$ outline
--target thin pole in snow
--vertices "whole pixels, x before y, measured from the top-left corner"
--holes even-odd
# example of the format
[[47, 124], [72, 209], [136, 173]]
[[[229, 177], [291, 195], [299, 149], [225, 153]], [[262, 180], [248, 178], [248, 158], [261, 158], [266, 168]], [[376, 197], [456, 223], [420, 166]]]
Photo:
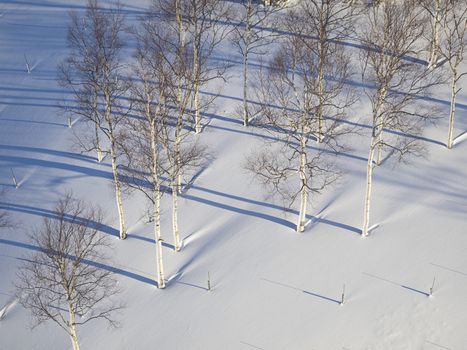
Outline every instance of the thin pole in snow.
[[31, 68], [26, 56], [26, 54], [24, 54], [24, 57], [25, 61], [28, 74], [32, 73], [31, 72]]
[[341, 300], [340, 305], [343, 305], [345, 301], [345, 285], [344, 283], [342, 292], [341, 296]]
[[10, 168], [12, 177], [15, 187], [16, 188], [18, 188], [19, 187], [16, 177], [12, 168]]
[[435, 278], [434, 276], [433, 281], [431, 287], [430, 286], [429, 296], [430, 298], [433, 294], [435, 282]]
[[211, 285], [210, 274], [208, 270], [207, 288], [208, 289], [206, 290], [211, 291]]
[[72, 118], [70, 117], [68, 117], [68, 128], [71, 128], [72, 126]]

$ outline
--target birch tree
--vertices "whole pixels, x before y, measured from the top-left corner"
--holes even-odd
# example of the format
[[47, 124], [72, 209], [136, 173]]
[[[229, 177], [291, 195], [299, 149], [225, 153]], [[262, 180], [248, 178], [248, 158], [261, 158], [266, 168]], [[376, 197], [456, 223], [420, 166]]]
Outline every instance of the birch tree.
[[[163, 22], [153, 15], [148, 16], [145, 25], [145, 29], [150, 37], [155, 38], [154, 44], [159, 48], [161, 62], [167, 67], [166, 77], [171, 77], [166, 82], [165, 102], [171, 109], [168, 123], [162, 124], [160, 143], [166, 162], [164, 172], [170, 183], [172, 198], [172, 221], [175, 251], [179, 251], [182, 245], [178, 222], [178, 197], [182, 190], [183, 175], [192, 168], [199, 166], [206, 158], [206, 148], [199, 143], [196, 137], [190, 131], [189, 123], [190, 111], [190, 102], [193, 95], [193, 61], [191, 55], [193, 43], [187, 40], [186, 24], [183, 20], [179, 0], [168, 0], [154, 8], [164, 11]], [[175, 14], [174, 18], [171, 14]]]
[[118, 127], [128, 110], [124, 107], [121, 99], [125, 96], [128, 87], [126, 81], [119, 78], [123, 66], [121, 51], [124, 46], [122, 35], [125, 29], [125, 17], [119, 4], [107, 9], [100, 6], [97, 0], [88, 0], [85, 14], [82, 18], [75, 13], [71, 13], [71, 23], [68, 35], [68, 43], [71, 51], [69, 56], [59, 68], [61, 84], [72, 89], [76, 103], [72, 110], [94, 124], [93, 144], [98, 153], [98, 159], [101, 160], [103, 151], [100, 134], [108, 141], [110, 155], [120, 227], [120, 238], [125, 239], [127, 235], [124, 214], [121, 182], [118, 167]]
[[[324, 137], [323, 132], [325, 120], [325, 111], [330, 103], [332, 106], [335, 93], [335, 84], [330, 81], [326, 82], [326, 76], [333, 76], [337, 67], [348, 66], [349, 64], [348, 54], [341, 42], [348, 38], [353, 29], [354, 13], [354, 6], [350, 3], [339, 0], [302, 0], [298, 5], [291, 9], [289, 14], [288, 19], [285, 23], [285, 28], [299, 39], [301, 43], [307, 47], [313, 53], [317, 60], [316, 80], [317, 80], [315, 92], [317, 97], [316, 116], [317, 127], [315, 136], [318, 143], [322, 142]], [[338, 77], [338, 82], [342, 81], [342, 77]]]
[[230, 7], [225, 1], [217, 0], [183, 0], [182, 3], [183, 20], [187, 21], [187, 30], [192, 42], [193, 68], [193, 95], [192, 108], [194, 111], [194, 128], [196, 133], [202, 132], [201, 111], [206, 108], [213, 102], [214, 98], [201, 100], [200, 89], [204, 86], [213, 81], [223, 79], [227, 66], [226, 64], [209, 61], [216, 49], [223, 41], [230, 29], [228, 25], [222, 22], [229, 18]]
[[364, 217], [362, 231], [362, 236], [368, 236], [373, 172], [375, 167], [381, 165], [385, 149], [389, 151], [386, 156], [397, 155], [401, 161], [409, 154], [419, 154], [422, 150], [417, 138], [421, 133], [425, 122], [431, 118], [433, 109], [419, 101], [415, 104], [417, 96], [427, 95], [432, 87], [439, 83], [439, 77], [411, 58], [419, 56], [422, 50], [419, 45], [423, 32], [422, 22], [423, 18], [414, 2], [406, 2], [402, 3], [392, 0], [387, 0], [379, 6], [369, 10], [366, 17], [366, 26], [362, 27], [361, 41], [366, 50], [362, 52], [363, 76], [366, 82], [373, 85], [365, 91], [372, 107], [371, 124], [371, 136], [367, 166], [367, 180], [364, 207]]
[[100, 209], [92, 207], [80, 201], [73, 199], [71, 195], [66, 195], [55, 207], [57, 218], [45, 218], [40, 229], [30, 236], [32, 242], [38, 250], [26, 258], [18, 273], [17, 290], [17, 296], [21, 304], [32, 312], [35, 327], [47, 321], [53, 321], [65, 331], [70, 337], [74, 350], [79, 350], [78, 336], [77, 332], [78, 327], [94, 320], [103, 319], [113, 326], [117, 325], [112, 314], [122, 306], [114, 301], [114, 297], [118, 291], [116, 284], [109, 269], [102, 269], [102, 263], [109, 263], [104, 251], [110, 248], [107, 238], [99, 231], [103, 218]]
[[441, 54], [447, 61], [451, 77], [451, 102], [449, 118], [448, 140], [447, 144], [448, 150], [453, 147], [455, 115], [456, 111], [456, 101], [458, 93], [463, 89], [459, 85], [460, 80], [467, 74], [467, 71], [461, 71], [461, 65], [464, 61], [467, 44], [467, 1], [463, 0], [446, 0], [446, 14], [442, 26], [444, 34], [444, 39], [441, 48]]
[[440, 52], [440, 37], [442, 30], [442, 22], [444, 21], [445, 11], [445, 6], [446, 0], [420, 0], [420, 5], [428, 15], [428, 20], [430, 24], [429, 49], [428, 67], [431, 69], [435, 67], [438, 61]]
[[163, 237], [161, 227], [161, 199], [163, 194], [161, 181], [163, 159], [161, 153], [161, 130], [164, 124], [168, 123], [169, 112], [167, 103], [168, 83], [170, 76], [166, 74], [165, 63], [162, 58], [161, 46], [152, 44], [158, 38], [147, 34], [143, 27], [142, 32], [137, 34], [137, 48], [132, 72], [133, 82], [131, 88], [131, 97], [133, 101], [133, 112], [138, 118], [128, 120], [127, 135], [125, 139], [125, 148], [128, 161], [128, 177], [134, 179], [127, 184], [145, 194], [152, 207], [151, 211], [154, 224], [154, 234], [156, 245], [156, 280], [158, 288], [165, 289], [165, 284], [163, 260]]
[[[248, 158], [246, 167], [255, 174], [257, 179], [273, 193], [277, 193], [283, 198], [286, 205], [290, 207], [299, 201], [299, 211], [296, 227], [296, 232], [304, 232], [306, 224], [307, 207], [312, 195], [319, 193], [336, 180], [338, 173], [330, 160], [324, 156], [331, 150], [336, 151], [336, 137], [346, 129], [340, 124], [348, 106], [348, 95], [338, 89], [334, 90], [334, 99], [335, 119], [323, 126], [326, 135], [320, 148], [312, 149], [309, 145], [311, 141], [316, 141], [317, 119], [318, 109], [320, 108], [318, 94], [319, 86], [315, 80], [320, 58], [296, 35], [290, 35], [285, 40], [265, 71], [261, 71], [258, 78], [259, 84], [257, 91], [258, 99], [261, 103], [261, 118], [259, 122], [266, 130], [274, 135], [273, 145], [268, 145]], [[336, 61], [335, 71], [337, 80], [347, 74], [348, 66], [343, 62]]]
[[233, 34], [231, 38], [232, 42], [242, 57], [243, 63], [243, 85], [242, 90], [243, 108], [243, 122], [244, 126], [248, 126], [251, 120], [248, 102], [249, 88], [249, 61], [252, 55], [263, 55], [268, 51], [266, 47], [278, 37], [278, 32], [273, 29], [277, 26], [277, 20], [274, 15], [286, 6], [284, 1], [274, 5], [268, 4], [260, 4], [253, 0], [246, 0], [238, 3], [234, 9], [238, 14], [236, 18], [238, 23], [234, 28]]

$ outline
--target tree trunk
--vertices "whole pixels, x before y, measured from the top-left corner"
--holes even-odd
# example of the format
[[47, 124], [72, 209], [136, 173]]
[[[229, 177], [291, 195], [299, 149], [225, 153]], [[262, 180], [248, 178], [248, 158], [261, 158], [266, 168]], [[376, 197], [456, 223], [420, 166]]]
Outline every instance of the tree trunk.
[[122, 195], [121, 185], [117, 165], [117, 161], [115, 141], [113, 134], [113, 132], [110, 132], [110, 140], [111, 148], [110, 146], [111, 156], [112, 169], [114, 180], [117, 206], [118, 210], [120, 231], [120, 239], [126, 239], [127, 235], [124, 217], [124, 213]]
[[69, 302], [69, 320], [68, 331], [72, 342], [73, 348], [73, 350], [79, 350], [79, 347], [77, 334], [76, 330], [75, 313], [71, 304]]
[[157, 284], [158, 288], [162, 289], [165, 288], [164, 271], [163, 267], [162, 246], [163, 241], [161, 231], [161, 219], [160, 215], [161, 209], [161, 201], [160, 180], [158, 172], [158, 154], [156, 140], [155, 122], [152, 119], [151, 124], [151, 143], [152, 163], [152, 167], [151, 171], [154, 185], [153, 197], [154, 221], [154, 230], [156, 246], [156, 262]]
[[431, 42], [430, 55], [428, 66], [431, 69], [435, 67], [438, 60], [439, 37], [440, 35], [440, 27], [441, 15], [440, 0], [435, 0], [436, 4], [435, 15], [433, 19], [433, 37]]
[[174, 248], [177, 252], [181, 250], [180, 237], [178, 226], [178, 195], [177, 184], [174, 182], [172, 185], [172, 195], [173, 207], [172, 216], [173, 230]]
[[317, 144], [321, 143], [323, 140], [323, 123], [324, 101], [324, 86], [323, 88], [324, 80], [324, 63], [326, 59], [326, 40], [325, 29], [321, 27], [320, 31], [319, 46], [319, 53], [318, 76], [318, 96], [319, 100], [317, 108], [317, 112], [316, 114], [318, 126], [317, 135]]
[[376, 165], [379, 166], [381, 165], [383, 153], [383, 144], [384, 124], [383, 109], [387, 92], [387, 88], [383, 88], [379, 90], [378, 104], [377, 108], [375, 120], [376, 120], [375, 130], [378, 137], [376, 143], [377, 150], [377, 154]]
[[372, 136], [371, 144], [370, 149], [367, 165], [367, 181], [365, 198], [364, 213], [364, 218], [362, 232], [362, 237], [366, 237], [368, 234], [369, 225], [370, 211], [371, 198], [372, 188], [372, 178], [374, 166], [373, 161], [374, 163], [375, 141], [375, 136]]
[[243, 74], [243, 122], [244, 126], [248, 126], [249, 124], [249, 115], [247, 98], [248, 90], [248, 55], [247, 50], [244, 55]]
[[249, 114], [247, 97], [248, 93], [248, 69], [249, 51], [251, 31], [251, 19], [252, 5], [251, 0], [246, 0], [248, 1], [246, 9], [246, 20], [245, 27], [246, 25], [244, 36], [245, 34], [244, 42], [245, 42], [243, 62], [243, 120], [244, 126], [248, 126], [250, 121], [249, 118]]
[[452, 88], [451, 97], [451, 104], [450, 109], [449, 124], [448, 137], [448, 141], [447, 145], [448, 149], [452, 149], [453, 145], [453, 136], [454, 128], [455, 116], [456, 108], [457, 86], [457, 72], [453, 72]]
[[199, 93], [200, 85], [200, 64], [199, 60], [200, 46], [201, 39], [199, 36], [201, 35], [198, 31], [197, 21], [195, 18], [195, 26], [194, 31], [195, 35], [195, 39], [193, 47], [193, 68], [194, 80], [193, 84], [194, 90], [194, 97], [195, 119], [195, 131], [198, 135], [202, 131], [201, 126], [200, 103]]
[[300, 164], [299, 171], [301, 188], [300, 193], [301, 198], [299, 215], [297, 225], [296, 232], [303, 232], [305, 228], [307, 207], [308, 199], [308, 191], [306, 173], [306, 137], [303, 135], [301, 138], [301, 145]]

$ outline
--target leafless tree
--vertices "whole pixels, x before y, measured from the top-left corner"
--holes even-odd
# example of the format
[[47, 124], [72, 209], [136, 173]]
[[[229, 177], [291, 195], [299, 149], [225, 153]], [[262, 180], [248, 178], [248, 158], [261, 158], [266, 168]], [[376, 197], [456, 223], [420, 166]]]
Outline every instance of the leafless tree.
[[174, 10], [179, 9], [180, 20], [184, 22], [186, 27], [186, 32], [192, 44], [193, 74], [192, 80], [193, 88], [193, 94], [192, 109], [194, 109], [194, 128], [196, 133], [202, 132], [201, 115], [201, 110], [205, 109], [213, 102], [214, 98], [205, 99], [202, 104], [200, 93], [200, 88], [213, 81], [223, 79], [227, 66], [226, 64], [209, 61], [215, 50], [223, 41], [230, 28], [224, 21], [230, 16], [230, 6], [227, 2], [219, 0], [180, 0]]
[[248, 102], [249, 89], [249, 61], [252, 55], [264, 55], [268, 50], [268, 46], [279, 36], [276, 30], [278, 26], [278, 20], [275, 15], [282, 9], [286, 7], [286, 2], [280, 2], [276, 4], [261, 4], [257, 1], [253, 0], [247, 0], [239, 2], [234, 10], [238, 14], [235, 20], [239, 23], [235, 26], [231, 39], [243, 59], [243, 120], [244, 126], [248, 126], [251, 120]]
[[[183, 176], [206, 161], [206, 148], [198, 142], [197, 136], [191, 133], [188, 119], [190, 114], [189, 105], [192, 94], [192, 61], [190, 57], [190, 50], [185, 39], [184, 22], [179, 18], [180, 22], [174, 21], [170, 13], [166, 13], [167, 18], [160, 21], [158, 17], [150, 14], [146, 18], [143, 23], [143, 34], [146, 50], [143, 54], [145, 67], [140, 67], [140, 72], [145, 72], [151, 81], [146, 78], [139, 78], [144, 83], [136, 89], [151, 89], [155, 95], [148, 100], [149, 96], [146, 92], [143, 100], [147, 106], [140, 111], [146, 110], [151, 104], [156, 112], [150, 118], [155, 118], [155, 124], [154, 135], [142, 132], [147, 137], [140, 141], [149, 145], [151, 141], [156, 143], [157, 153], [149, 158], [154, 165], [158, 165], [159, 176], [163, 175], [168, 181], [167, 187], [170, 189], [172, 197], [172, 214], [174, 249], [178, 252], [182, 246], [178, 223], [178, 197], [182, 190], [182, 182]], [[140, 127], [148, 131], [148, 118], [146, 114]], [[141, 154], [144, 158], [144, 144], [140, 144], [143, 150]], [[155, 184], [155, 177], [150, 183]], [[145, 163], [140, 161], [138, 167]]]
[[122, 98], [126, 95], [128, 85], [120, 76], [123, 65], [121, 55], [121, 51], [124, 46], [122, 35], [125, 28], [125, 17], [119, 2], [109, 8], [102, 8], [97, 0], [88, 0], [84, 16], [80, 16], [76, 13], [71, 13], [71, 22], [68, 34], [68, 42], [70, 49], [70, 55], [59, 67], [60, 81], [62, 85], [72, 90], [76, 105], [68, 107], [69, 110], [91, 122], [94, 127], [91, 149], [97, 149], [99, 161], [103, 151], [100, 136], [101, 134], [108, 140], [120, 226], [120, 238], [125, 239], [127, 234], [124, 216], [121, 183], [118, 167], [118, 125], [129, 110], [123, 106]]
[[[297, 36], [298, 40], [310, 50], [316, 58], [316, 87], [313, 89], [317, 99], [316, 110], [316, 139], [319, 144], [323, 139], [323, 126], [326, 116], [330, 117], [329, 110], [333, 108], [336, 95], [342, 91], [342, 83], [349, 75], [350, 56], [343, 45], [342, 41], [346, 40], [353, 31], [353, 24], [355, 16], [355, 8], [351, 3], [340, 0], [303, 0], [290, 10], [285, 23], [285, 27], [290, 34]], [[326, 81], [327, 76], [333, 78]], [[333, 80], [338, 80], [336, 84]]]
[[[333, 113], [334, 118], [321, 127], [324, 137], [319, 148], [310, 148], [310, 141], [315, 141], [318, 128], [317, 118], [321, 108], [319, 96], [320, 89], [316, 77], [319, 66], [319, 59], [311, 45], [304, 45], [303, 40], [296, 31], [287, 37], [265, 71], [262, 70], [258, 78], [259, 84], [257, 88], [258, 99], [261, 103], [259, 124], [266, 130], [274, 135], [272, 143], [248, 158], [246, 167], [255, 174], [261, 183], [283, 198], [286, 205], [291, 206], [299, 199], [300, 207], [296, 229], [298, 233], [304, 231], [306, 224], [307, 205], [311, 198], [311, 194], [318, 194], [338, 178], [338, 173], [332, 161], [324, 156], [330, 153], [335, 153], [343, 148], [336, 139], [340, 134], [347, 133], [348, 129], [340, 123], [345, 116], [345, 110], [350, 104], [352, 93], [346, 93], [341, 78], [347, 76], [349, 67], [346, 61], [334, 60], [334, 72], [337, 79], [333, 89], [333, 102], [328, 101], [326, 109]], [[290, 12], [289, 18], [292, 22], [296, 16]]]
[[157, 39], [161, 37], [152, 35], [146, 31], [143, 23], [142, 29], [136, 30], [137, 46], [133, 68], [131, 92], [133, 103], [133, 112], [137, 117], [133, 119], [128, 119], [127, 135], [124, 145], [126, 152], [128, 163], [126, 167], [129, 180], [126, 184], [143, 192], [152, 205], [152, 218], [154, 222], [154, 231], [156, 246], [156, 279], [158, 288], [165, 288], [162, 245], [163, 239], [161, 229], [161, 198], [163, 192], [161, 186], [164, 160], [161, 153], [161, 130], [170, 122], [169, 115], [168, 94], [172, 92], [169, 88], [171, 76], [163, 55], [164, 45]]
[[373, 85], [366, 92], [372, 107], [372, 129], [367, 168], [367, 181], [362, 236], [368, 235], [373, 169], [382, 163], [384, 148], [389, 150], [387, 156], [398, 155], [400, 160], [404, 160], [408, 154], [419, 154], [422, 150], [417, 138], [421, 134], [424, 123], [432, 117], [433, 108], [422, 103], [417, 97], [428, 94], [431, 87], [440, 82], [437, 75], [426, 69], [424, 65], [418, 63], [416, 58], [420, 56], [422, 49], [420, 45], [423, 32], [423, 17], [417, 6], [416, 2], [410, 1], [400, 2], [393, 0], [387, 0], [380, 5], [369, 10], [366, 17], [366, 25], [362, 27], [361, 42], [367, 48], [362, 53], [363, 75], [367, 83]]
[[443, 58], [446, 59], [451, 75], [451, 105], [449, 119], [449, 126], [447, 146], [450, 150], [453, 146], [453, 139], [457, 94], [463, 89], [459, 86], [459, 82], [467, 73], [467, 71], [460, 71], [466, 52], [467, 44], [467, 0], [446, 0], [446, 14], [442, 26], [444, 34], [444, 39], [442, 42], [440, 51]]
[[104, 251], [110, 248], [107, 238], [100, 232], [103, 216], [100, 208], [92, 207], [74, 198], [69, 194], [62, 199], [58, 201], [56, 208], [56, 218], [44, 218], [42, 227], [33, 233], [30, 237], [32, 242], [37, 248], [36, 252], [26, 257], [18, 272], [17, 291], [17, 296], [21, 304], [32, 312], [35, 327], [47, 321], [53, 321], [63, 329], [70, 336], [74, 350], [79, 350], [77, 330], [79, 326], [97, 319], [103, 319], [113, 326], [117, 325], [113, 313], [122, 307], [112, 298], [119, 292], [110, 269], [103, 268], [103, 264], [108, 262]]
[[440, 36], [442, 29], [442, 25], [445, 19], [446, 4], [446, 0], [420, 0], [420, 5], [427, 14], [429, 25], [430, 23], [429, 38], [429, 52], [428, 67], [433, 68], [437, 63], [439, 58], [440, 50]]

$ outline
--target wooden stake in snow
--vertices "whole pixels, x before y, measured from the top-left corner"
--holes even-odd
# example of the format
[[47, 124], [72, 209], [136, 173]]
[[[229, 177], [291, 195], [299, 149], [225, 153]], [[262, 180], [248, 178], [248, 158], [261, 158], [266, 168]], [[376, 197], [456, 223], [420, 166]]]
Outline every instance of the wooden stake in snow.
[[24, 57], [27, 70], [28, 74], [30, 74], [32, 70], [30, 65], [25, 54], [24, 53]]
[[211, 291], [211, 285], [210, 274], [208, 270], [207, 288], [207, 291]]
[[68, 117], [68, 128], [71, 128], [72, 126], [72, 118], [70, 117]]
[[345, 301], [345, 285], [344, 283], [342, 292], [341, 296], [341, 300], [340, 305], [343, 305]]
[[433, 279], [432, 286], [430, 287], [429, 296], [430, 298], [433, 294], [434, 287], [435, 283], [435, 276]]
[[12, 177], [15, 187], [16, 188], [20, 187], [19, 186], [18, 182], [17, 181], [16, 177], [12, 168], [10, 168]]

